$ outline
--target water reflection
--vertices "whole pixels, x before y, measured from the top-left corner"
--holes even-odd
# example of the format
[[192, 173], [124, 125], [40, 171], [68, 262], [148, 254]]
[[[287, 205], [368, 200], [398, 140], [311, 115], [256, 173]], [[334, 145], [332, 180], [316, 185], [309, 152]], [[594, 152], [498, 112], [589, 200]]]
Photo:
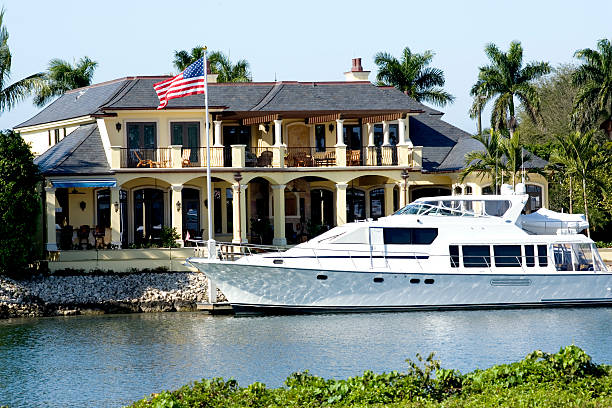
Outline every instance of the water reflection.
[[377, 372], [406, 369], [405, 358], [434, 351], [445, 366], [465, 371], [519, 359], [536, 348], [552, 352], [572, 342], [584, 348], [598, 362], [612, 363], [612, 308], [570, 309], [441, 312], [300, 316], [248, 317], [213, 317], [198, 313], [176, 313], [33, 319], [0, 321], [0, 404], [8, 404], [12, 407], [47, 406], [115, 407], [163, 389], [171, 389], [204, 377], [235, 377], [243, 386], [256, 380], [277, 387], [291, 372], [308, 369], [315, 374], [327, 377], [347, 377], [371, 369]]

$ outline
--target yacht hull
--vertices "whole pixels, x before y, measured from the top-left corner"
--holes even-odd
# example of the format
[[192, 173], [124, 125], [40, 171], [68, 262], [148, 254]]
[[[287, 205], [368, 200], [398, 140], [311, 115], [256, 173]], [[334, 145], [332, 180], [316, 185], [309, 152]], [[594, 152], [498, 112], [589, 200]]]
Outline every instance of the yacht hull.
[[394, 272], [390, 271], [320, 270], [304, 268], [277, 267], [191, 258], [187, 260], [208, 276], [225, 295], [236, 313], [307, 313], [460, 309], [612, 305], [612, 273], [600, 272], [535, 274], [469, 273], [450, 273]]

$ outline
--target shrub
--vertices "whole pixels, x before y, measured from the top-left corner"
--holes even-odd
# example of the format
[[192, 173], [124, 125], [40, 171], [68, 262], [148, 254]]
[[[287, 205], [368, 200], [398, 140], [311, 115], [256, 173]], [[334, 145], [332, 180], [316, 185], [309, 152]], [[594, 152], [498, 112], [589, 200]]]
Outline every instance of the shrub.
[[177, 240], [181, 238], [175, 227], [172, 228], [167, 226], [163, 226], [160, 235], [160, 239], [161, 247], [166, 248], [175, 248], [179, 247]]

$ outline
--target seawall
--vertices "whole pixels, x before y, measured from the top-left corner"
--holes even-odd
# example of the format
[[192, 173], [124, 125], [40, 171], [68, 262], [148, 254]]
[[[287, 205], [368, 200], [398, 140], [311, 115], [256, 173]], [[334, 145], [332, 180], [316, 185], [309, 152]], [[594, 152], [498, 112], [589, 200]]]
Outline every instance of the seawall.
[[[126, 313], [174, 311], [189, 311], [196, 310], [196, 303], [207, 299], [207, 281], [205, 276], [198, 272], [174, 272], [152, 273], [138, 273], [64, 276], [50, 275], [39, 275], [23, 280], [15, 280], [0, 275], [0, 318], [68, 315], [79, 314]], [[222, 296], [218, 291], [218, 300], [224, 300]]]

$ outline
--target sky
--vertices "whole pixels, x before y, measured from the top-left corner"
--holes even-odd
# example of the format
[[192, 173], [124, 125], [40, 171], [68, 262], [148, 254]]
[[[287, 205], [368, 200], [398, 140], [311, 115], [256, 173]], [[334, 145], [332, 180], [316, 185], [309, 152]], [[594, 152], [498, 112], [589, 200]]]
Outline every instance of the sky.
[[[281, 1], [165, 1], [107, 0], [103, 2], [24, 0], [8, 0], [3, 3], [13, 61], [10, 79], [17, 80], [46, 69], [51, 58], [59, 58], [73, 62], [86, 55], [99, 63], [94, 76], [94, 83], [135, 75], [154, 75], [174, 73], [172, 61], [174, 51], [205, 44], [209, 50], [222, 50], [234, 61], [244, 58], [249, 61], [254, 81], [335, 81], [344, 79], [343, 73], [350, 70], [352, 58], [361, 57], [364, 70], [371, 70], [370, 80], [375, 80], [374, 54], [383, 50], [399, 58], [405, 46], [416, 52], [431, 50], [436, 54], [430, 66], [444, 70], [446, 81], [445, 89], [456, 97], [454, 104], [438, 109], [444, 112], [443, 120], [471, 133], [476, 132], [476, 123], [467, 115], [472, 101], [469, 90], [478, 77], [478, 67], [488, 64], [483, 47], [491, 41], [504, 51], [514, 39], [520, 41], [524, 49], [524, 61], [548, 61], [553, 67], [565, 63], [577, 63], [572, 54], [581, 48], [595, 48], [599, 39], [612, 37], [612, 0], [554, 1], [541, 0], [421, 1], [329, 1], [311, 0], [307, 2]], [[35, 115], [40, 110], [34, 107], [30, 97], [12, 110], [0, 114], [0, 129], [11, 128]], [[483, 127], [489, 126], [489, 108], [483, 113]]]

